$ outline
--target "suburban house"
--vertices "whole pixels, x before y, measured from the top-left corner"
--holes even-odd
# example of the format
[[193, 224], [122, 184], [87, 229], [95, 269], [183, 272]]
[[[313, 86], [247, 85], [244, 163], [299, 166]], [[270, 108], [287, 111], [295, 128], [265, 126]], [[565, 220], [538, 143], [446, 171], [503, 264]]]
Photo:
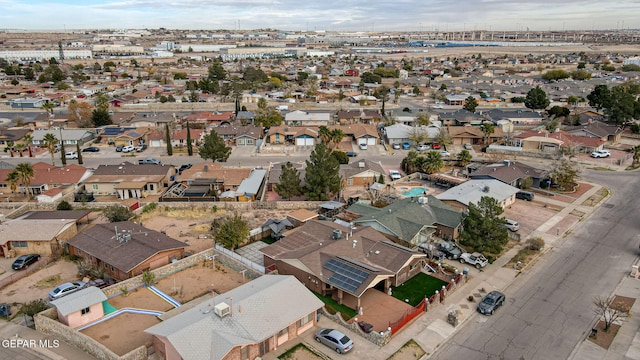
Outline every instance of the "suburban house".
[[[34, 174], [29, 185], [29, 192], [34, 195], [39, 195], [53, 189], [58, 189], [61, 191], [67, 191], [65, 188], [69, 191], [73, 191], [79, 183], [91, 176], [91, 171], [80, 165], [73, 164], [62, 167], [56, 167], [44, 162], [39, 162], [32, 165]], [[13, 170], [9, 169], [0, 169], [0, 189], [10, 189], [10, 185], [7, 180], [7, 175]], [[19, 186], [22, 192], [25, 192], [24, 184], [20, 183]]]
[[477, 204], [480, 199], [486, 196], [494, 198], [503, 209], [509, 206], [515, 202], [515, 194], [520, 190], [499, 180], [491, 180], [469, 180], [448, 190], [440, 194], [436, 195], [436, 198], [456, 209], [463, 211], [467, 209], [470, 203]]
[[172, 238], [160, 232], [154, 231], [132, 222], [125, 221], [115, 223], [97, 224], [76, 235], [67, 241], [69, 254], [81, 257], [96, 268], [102, 268], [109, 276], [119, 280], [124, 280], [141, 274], [147, 269], [152, 270], [168, 264], [173, 260], [183, 258], [185, 249], [188, 245]]
[[220, 200], [227, 201], [238, 201], [242, 202], [260, 200], [259, 196], [261, 195], [266, 176], [267, 170], [263, 169], [253, 169], [247, 177], [241, 181], [240, 185], [234, 190], [229, 190], [222, 192], [219, 196]]
[[350, 221], [359, 226], [369, 226], [388, 236], [390, 239], [403, 241], [414, 246], [419, 246], [424, 243], [431, 241], [434, 237], [458, 239], [462, 218], [462, 213], [432, 196], [426, 196], [418, 198], [406, 198], [398, 200], [382, 208], [375, 207], [366, 204], [356, 203], [350, 206], [347, 211], [358, 216]]
[[261, 139], [263, 135], [263, 128], [256, 126], [223, 126], [219, 127], [213, 128], [219, 136], [223, 138], [227, 144], [238, 146], [255, 146], [260, 138]]
[[468, 178], [476, 180], [485, 179], [492, 179], [501, 181], [514, 187], [522, 188], [523, 181], [528, 178], [530, 178], [532, 182], [530, 186], [535, 188], [539, 188], [542, 181], [548, 177], [548, 170], [540, 169], [530, 166], [518, 161], [505, 160], [500, 163], [489, 164], [471, 172], [469, 170]]
[[116, 146], [136, 146], [140, 144], [148, 144], [150, 140], [149, 139], [150, 128], [145, 128], [139, 127], [141, 128], [130, 129], [132, 130], [126, 130], [112, 137], [111, 136], [112, 141], [111, 143]]
[[380, 291], [387, 293], [391, 286], [398, 286], [419, 273], [424, 265], [425, 255], [389, 241], [384, 235], [371, 227], [363, 226], [353, 228], [327, 221], [312, 220], [290, 231], [280, 240], [259, 250], [264, 254], [264, 266], [271, 270], [277, 270], [279, 274], [293, 275], [308, 288], [315, 292], [332, 297], [336, 301], [358, 311], [361, 307], [361, 297], [368, 291]]
[[602, 149], [606, 141], [596, 137], [572, 135], [564, 131], [559, 131], [551, 133], [545, 132], [541, 132], [534, 130], [527, 130], [515, 136], [523, 150], [530, 151], [556, 152], [563, 148], [572, 148], [577, 151], [590, 152]]
[[211, 126], [218, 126], [229, 125], [235, 120], [235, 116], [234, 112], [230, 111], [224, 112], [212, 112], [207, 111], [188, 115], [182, 119], [182, 123], [187, 122], [191, 124], [199, 124], [199, 127], [203, 128], [207, 128]]
[[473, 113], [465, 109], [461, 109], [451, 112], [443, 112], [438, 114], [438, 117], [441, 122], [443, 126], [451, 125], [452, 126], [475, 125], [479, 125], [485, 120], [484, 116], [478, 113]]
[[[471, 144], [475, 145], [483, 143], [484, 135], [480, 127], [478, 126], [448, 126], [447, 130], [451, 138], [452, 144], [455, 145]], [[504, 136], [504, 132], [501, 127], [495, 127], [494, 132], [490, 135], [489, 140], [489, 144], [503, 138]]]
[[23, 141], [25, 135], [29, 134], [32, 131], [28, 129], [9, 129], [2, 127], [4, 128], [0, 128], [0, 145], [5, 146], [11, 141], [14, 145], [21, 144], [29, 145]]
[[380, 175], [385, 176], [385, 172], [382, 166], [379, 162], [375, 162], [365, 159], [361, 159], [361, 160], [347, 164], [340, 164], [339, 173], [343, 181], [343, 186], [369, 186], [376, 182], [379, 179]]
[[62, 323], [72, 328], [77, 328], [81, 326], [97, 320], [104, 316], [103, 302], [107, 301], [107, 297], [98, 287], [91, 286], [52, 301], [51, 304], [56, 308], [58, 316], [58, 320]]
[[71, 150], [75, 150], [76, 144], [80, 146], [92, 140], [96, 137], [95, 133], [86, 129], [50, 129], [48, 130], [34, 130], [32, 134], [32, 144], [41, 147], [46, 147], [44, 140], [45, 135], [49, 133], [55, 136], [58, 140], [62, 139], [62, 143]]
[[[281, 163], [283, 164], [278, 164], [271, 167], [268, 174], [267, 185], [267, 191], [275, 191], [275, 185], [280, 184], [280, 177], [282, 173], [282, 167], [287, 163]], [[304, 168], [302, 164], [296, 163], [292, 163], [293, 167], [298, 171], [298, 174], [301, 180], [301, 186], [304, 186], [305, 182], [306, 169]]]
[[566, 132], [571, 135], [578, 136], [593, 137], [602, 140], [611, 144], [616, 144], [620, 139], [623, 132], [623, 128], [617, 125], [612, 125], [597, 121], [595, 121], [585, 125], [565, 127]]
[[87, 192], [92, 192], [96, 196], [115, 196], [119, 199], [139, 198], [143, 198], [149, 195], [160, 194], [173, 182], [172, 178], [177, 173], [173, 165], [165, 165], [147, 164], [141, 165], [124, 162], [122, 164], [116, 165], [100, 165], [83, 183]]
[[160, 358], [171, 360], [193, 359], [230, 360], [254, 359], [263, 356], [313, 328], [317, 322], [317, 311], [325, 305], [293, 276], [279, 275], [265, 275], [225, 293], [206, 300], [186, 310], [171, 311], [161, 316], [162, 322], [144, 331], [153, 335], [153, 347]]
[[416, 127], [403, 124], [395, 124], [383, 128], [383, 133], [389, 145], [394, 143], [400, 144], [407, 142], [413, 145], [417, 145], [411, 139], [413, 134], [417, 132], [425, 134], [427, 138], [432, 139], [439, 135], [441, 128], [435, 125], [423, 126], [418, 126]]
[[484, 113], [485, 117], [495, 123], [502, 121], [507, 121], [512, 124], [516, 126], [534, 126], [539, 125], [545, 118], [541, 113], [533, 111], [518, 110], [514, 111], [507, 111], [500, 109], [493, 109]]
[[380, 112], [376, 109], [363, 109], [361, 110], [342, 110], [338, 111], [335, 117], [337, 121], [335, 121], [341, 125], [346, 125], [359, 123], [370, 124], [374, 124], [378, 122], [382, 119]]
[[223, 167], [221, 163], [204, 162], [195, 164], [189, 169], [185, 170], [178, 176], [178, 180], [185, 191], [211, 194], [218, 198], [222, 193], [230, 191], [235, 192], [245, 179], [249, 177], [252, 172], [251, 168], [233, 168]]
[[131, 126], [126, 126], [110, 125], [97, 129], [97, 136], [100, 142], [112, 145], [116, 144], [115, 143], [115, 139], [120, 135], [130, 131], [138, 132], [140, 130], [135, 127]]
[[338, 129], [343, 132], [345, 136], [351, 140], [355, 141], [356, 144], [375, 145], [379, 143], [379, 136], [377, 131], [375, 125], [357, 123], [350, 125], [345, 125], [329, 126], [330, 129]]
[[70, 211], [34, 211], [28, 212], [17, 219], [1, 222], [0, 227], [0, 256], [9, 257], [17, 256], [25, 254], [38, 254], [42, 256], [48, 256], [54, 254], [58, 254], [62, 252], [62, 244], [67, 240], [75, 236], [78, 232], [77, 224], [84, 219], [86, 220], [90, 211], [78, 210]]
[[159, 127], [163, 128], [167, 124], [171, 125], [175, 120], [175, 115], [171, 113], [164, 112], [156, 113], [158, 112], [149, 113], [145, 112], [143, 113], [136, 113], [132, 119], [127, 122], [130, 126], [139, 128], [140, 127], [154, 128]]
[[281, 126], [271, 127], [268, 132], [268, 142], [272, 145], [277, 145], [281, 144], [285, 145], [312, 146], [316, 144], [316, 140], [318, 136], [318, 127], [294, 126], [290, 127], [285, 125], [279, 125]]
[[327, 112], [308, 112], [297, 110], [290, 112], [285, 115], [284, 124], [291, 126], [328, 126], [331, 119], [331, 114]]

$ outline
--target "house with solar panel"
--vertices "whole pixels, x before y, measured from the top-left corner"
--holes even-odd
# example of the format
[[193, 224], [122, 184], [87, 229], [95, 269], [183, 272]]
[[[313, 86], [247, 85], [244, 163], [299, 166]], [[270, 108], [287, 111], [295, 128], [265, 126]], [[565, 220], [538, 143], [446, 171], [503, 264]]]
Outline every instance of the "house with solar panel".
[[426, 255], [390, 241], [385, 235], [369, 226], [358, 226], [352, 228], [328, 221], [311, 220], [287, 233], [281, 240], [259, 250], [264, 254], [264, 266], [270, 270], [277, 270], [279, 274], [293, 275], [310, 290], [331, 297], [339, 303], [356, 310], [367, 309], [368, 292], [388, 292], [391, 286], [399, 286], [420, 272], [426, 262]]
[[162, 322], [144, 330], [153, 336], [153, 345], [155, 352], [160, 358], [169, 360], [206, 359], [217, 360], [256, 359], [280, 347], [284, 346], [307, 331], [312, 331], [317, 322], [316, 312], [325, 305], [293, 276], [273, 275], [264, 275], [230, 291], [202, 301], [185, 310], [181, 308], [170, 311], [160, 316]]
[[122, 164], [114, 165], [101, 165], [95, 170], [92, 175], [82, 182], [86, 191], [92, 192], [94, 196], [115, 196], [119, 199], [143, 198], [149, 195], [161, 194], [173, 183], [176, 172], [174, 165], [167, 165], [147, 164], [143, 165], [133, 164], [129, 162], [123, 162]]

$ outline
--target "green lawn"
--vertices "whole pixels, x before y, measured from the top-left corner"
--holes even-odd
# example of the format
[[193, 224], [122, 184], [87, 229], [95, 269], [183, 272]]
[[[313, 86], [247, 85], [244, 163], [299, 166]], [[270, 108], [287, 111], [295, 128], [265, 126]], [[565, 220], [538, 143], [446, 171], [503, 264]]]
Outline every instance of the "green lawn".
[[419, 304], [425, 296], [429, 297], [433, 295], [436, 290], [440, 290], [442, 286], [448, 284], [444, 281], [423, 273], [418, 273], [418, 274], [398, 287], [392, 287], [392, 296], [402, 301], [408, 300], [410, 305], [415, 306]]
[[331, 309], [342, 314], [343, 319], [347, 320], [351, 318], [356, 316], [357, 314], [354, 310], [344, 305], [339, 304], [329, 296], [322, 295], [314, 292], [315, 295], [323, 302], [324, 302], [328, 311], [331, 312]]

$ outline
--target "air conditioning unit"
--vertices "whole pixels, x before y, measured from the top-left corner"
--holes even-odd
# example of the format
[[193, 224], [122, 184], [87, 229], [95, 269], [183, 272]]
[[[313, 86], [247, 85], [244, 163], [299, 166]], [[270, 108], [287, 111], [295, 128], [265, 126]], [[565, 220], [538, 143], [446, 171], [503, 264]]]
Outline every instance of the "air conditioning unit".
[[215, 314], [222, 318], [230, 314], [231, 310], [231, 307], [227, 304], [223, 302], [219, 304], [217, 304], [214, 308], [214, 310]]

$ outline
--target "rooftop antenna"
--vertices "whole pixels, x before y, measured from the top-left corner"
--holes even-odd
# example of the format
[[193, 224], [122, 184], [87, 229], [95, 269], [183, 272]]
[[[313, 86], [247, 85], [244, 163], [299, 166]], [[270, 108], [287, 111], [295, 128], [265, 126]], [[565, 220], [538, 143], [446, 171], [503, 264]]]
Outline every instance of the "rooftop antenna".
[[58, 43], [60, 63], [61, 64], [65, 63], [64, 62], [64, 54], [62, 46], [62, 41], [60, 40], [59, 39]]

